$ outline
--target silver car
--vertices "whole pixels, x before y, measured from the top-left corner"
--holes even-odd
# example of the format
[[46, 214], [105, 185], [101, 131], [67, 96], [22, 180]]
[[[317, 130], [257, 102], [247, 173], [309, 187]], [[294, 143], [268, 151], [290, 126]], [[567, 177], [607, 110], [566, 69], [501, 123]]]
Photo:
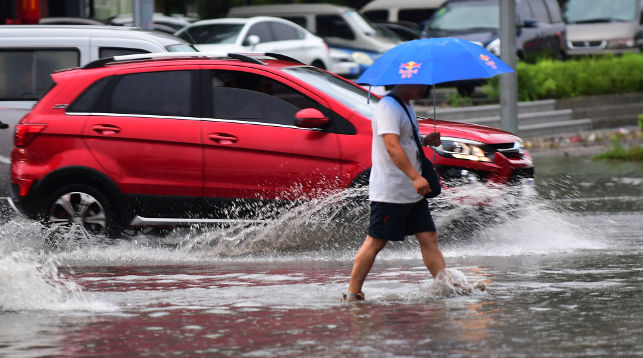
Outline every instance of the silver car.
[[612, 53], [617, 54], [628, 52], [643, 52], [643, 0], [575, 0], [567, 3], [564, 12], [564, 17], [567, 24], [567, 55], [591, 55]]

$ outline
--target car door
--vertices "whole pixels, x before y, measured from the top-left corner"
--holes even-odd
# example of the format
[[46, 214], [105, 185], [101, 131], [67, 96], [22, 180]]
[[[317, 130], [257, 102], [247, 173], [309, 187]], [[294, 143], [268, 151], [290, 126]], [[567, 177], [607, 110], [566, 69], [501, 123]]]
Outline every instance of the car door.
[[97, 101], [91, 114], [87, 117], [84, 133], [87, 145], [97, 160], [122, 191], [128, 194], [144, 196], [183, 197], [200, 197], [202, 193], [202, 173], [201, 123], [195, 115], [198, 101], [193, 85], [198, 70], [164, 70], [151, 72], [123, 73], [112, 77]]
[[205, 121], [203, 133], [205, 174], [204, 189], [206, 197], [224, 199], [250, 199], [291, 200], [303, 197], [311, 197], [340, 187], [341, 164], [337, 135], [328, 131], [295, 127], [295, 113], [304, 108], [314, 108], [325, 112], [325, 106], [303, 89], [293, 87], [285, 81], [281, 82], [264, 73], [227, 69], [211, 69], [204, 72], [211, 101], [211, 117]]

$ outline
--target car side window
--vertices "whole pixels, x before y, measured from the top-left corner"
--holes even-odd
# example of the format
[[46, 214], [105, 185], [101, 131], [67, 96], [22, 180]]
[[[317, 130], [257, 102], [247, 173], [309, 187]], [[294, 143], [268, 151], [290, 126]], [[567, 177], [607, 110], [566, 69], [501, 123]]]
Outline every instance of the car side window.
[[107, 85], [113, 77], [109, 76], [101, 79], [92, 84], [80, 95], [74, 100], [67, 110], [67, 112], [76, 113], [89, 113], [95, 111], [95, 107], [101, 95], [105, 89]]
[[39, 49], [17, 50], [0, 50], [0, 100], [35, 100], [40, 98], [54, 83], [50, 76], [52, 72], [63, 69], [77, 67], [80, 63], [80, 55], [77, 49]]
[[269, 22], [272, 29], [275, 41], [279, 41], [296, 40], [303, 39], [303, 34], [296, 28], [286, 24], [277, 22]]
[[251, 26], [246, 35], [246, 40], [250, 35], [255, 35], [259, 37], [261, 43], [270, 42], [275, 41], [272, 31], [268, 22], [260, 22]]
[[320, 36], [325, 37], [334, 37], [346, 39], [351, 40], [355, 39], [355, 35], [349, 25], [341, 16], [335, 15], [317, 15], [316, 18], [316, 26], [317, 32]]
[[172, 116], [191, 116], [192, 82], [192, 71], [160, 71], [121, 75], [115, 84], [107, 104], [107, 113]]
[[538, 22], [545, 23], [551, 23], [547, 9], [544, 4], [543, 0], [530, 0], [529, 3], [531, 7], [534, 14], [535, 18]]
[[524, 21], [524, 20], [528, 19], [535, 20], [535, 16], [532, 11], [527, 1], [523, 1], [525, 2], [520, 2], [518, 6], [518, 14], [520, 15], [520, 19]]
[[149, 51], [143, 50], [141, 49], [129, 48], [107, 47], [100, 47], [99, 50], [99, 58], [105, 58], [124, 55], [135, 54], [140, 54], [149, 53]]
[[383, 22], [388, 21], [388, 10], [371, 10], [364, 12], [363, 15], [370, 20], [374, 22]]
[[406, 21], [416, 23], [421, 23], [427, 21], [432, 16], [435, 11], [435, 9], [414, 8], [416, 9], [404, 9], [399, 11], [398, 16], [398, 21]]
[[546, 0], [546, 5], [549, 11], [550, 16], [552, 22], [557, 22], [555, 23], [561, 22], [563, 21], [562, 16], [560, 9], [560, 7], [557, 1], [558, 0]]
[[307, 28], [308, 23], [306, 17], [300, 16], [282, 16], [282, 18], [283, 18], [290, 21], [295, 23], [300, 26], [304, 28]]
[[213, 116], [217, 118], [284, 125], [294, 125], [294, 116], [300, 110], [306, 108], [319, 108], [317, 103], [299, 92], [273, 79], [252, 73], [220, 70], [211, 70]]

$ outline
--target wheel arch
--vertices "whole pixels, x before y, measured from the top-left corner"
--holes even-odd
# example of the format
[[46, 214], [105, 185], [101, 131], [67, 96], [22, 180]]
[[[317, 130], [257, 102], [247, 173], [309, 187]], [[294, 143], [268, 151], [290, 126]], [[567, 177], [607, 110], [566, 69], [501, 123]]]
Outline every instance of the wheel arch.
[[130, 216], [129, 209], [125, 196], [111, 179], [103, 173], [93, 168], [82, 166], [71, 166], [60, 168], [46, 175], [42, 180], [38, 181], [33, 189], [33, 193], [30, 197], [43, 198], [57, 188], [69, 184], [83, 184], [91, 186], [102, 193], [110, 200], [113, 206], [117, 211], [117, 217], [120, 224], [126, 223], [126, 219]]

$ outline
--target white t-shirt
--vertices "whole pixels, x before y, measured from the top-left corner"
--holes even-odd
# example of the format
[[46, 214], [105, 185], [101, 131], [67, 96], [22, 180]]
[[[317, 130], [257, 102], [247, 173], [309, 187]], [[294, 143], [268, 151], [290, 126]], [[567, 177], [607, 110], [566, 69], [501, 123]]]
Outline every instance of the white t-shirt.
[[[424, 197], [415, 191], [412, 180], [393, 163], [386, 149], [382, 135], [390, 133], [399, 135], [399, 141], [408, 158], [417, 170], [421, 173], [421, 166], [418, 156], [417, 145], [414, 140], [411, 124], [404, 110], [397, 101], [389, 96], [384, 96], [377, 105], [372, 122], [373, 137], [372, 148], [372, 165], [369, 182], [369, 199], [373, 201], [393, 203], [415, 203]], [[415, 126], [417, 131], [417, 119], [414, 111], [411, 106], [406, 106]]]

